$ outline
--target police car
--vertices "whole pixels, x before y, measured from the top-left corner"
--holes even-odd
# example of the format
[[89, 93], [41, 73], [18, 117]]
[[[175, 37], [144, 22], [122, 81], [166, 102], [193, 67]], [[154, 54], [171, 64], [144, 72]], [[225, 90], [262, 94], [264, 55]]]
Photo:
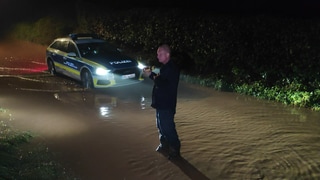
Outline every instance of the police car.
[[58, 74], [62, 74], [80, 82], [84, 88], [88, 89], [95, 88], [102, 88], [127, 85], [139, 82], [143, 80], [142, 71], [144, 65], [136, 60], [124, 54], [108, 42], [93, 34], [70, 34], [69, 36], [55, 39], [46, 49], [46, 62], [48, 67], [48, 71], [53, 75]]

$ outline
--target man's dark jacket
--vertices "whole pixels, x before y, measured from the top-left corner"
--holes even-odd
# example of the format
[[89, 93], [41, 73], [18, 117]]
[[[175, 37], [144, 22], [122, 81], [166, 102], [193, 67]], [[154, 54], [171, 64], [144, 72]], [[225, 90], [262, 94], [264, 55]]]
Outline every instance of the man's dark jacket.
[[160, 72], [158, 76], [153, 72], [149, 75], [150, 79], [154, 80], [154, 84], [152, 94], [152, 102], [151, 106], [156, 109], [163, 110], [176, 110], [177, 98], [177, 93], [180, 75], [180, 71], [173, 61], [170, 60], [160, 68]]

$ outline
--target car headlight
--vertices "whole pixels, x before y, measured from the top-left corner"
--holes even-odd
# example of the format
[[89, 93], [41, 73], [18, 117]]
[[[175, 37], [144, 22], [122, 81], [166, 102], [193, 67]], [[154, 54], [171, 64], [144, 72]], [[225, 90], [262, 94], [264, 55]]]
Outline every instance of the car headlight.
[[142, 68], [143, 70], [146, 66], [140, 62], [138, 62], [138, 68], [142, 70]]
[[97, 68], [96, 70], [96, 74], [99, 75], [106, 75], [111, 71], [103, 68]]

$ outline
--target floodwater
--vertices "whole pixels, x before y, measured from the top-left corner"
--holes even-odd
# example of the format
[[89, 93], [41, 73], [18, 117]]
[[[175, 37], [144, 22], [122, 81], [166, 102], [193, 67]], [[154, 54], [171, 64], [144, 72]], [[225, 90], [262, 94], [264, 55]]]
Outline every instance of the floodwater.
[[[178, 161], [169, 161], [166, 157], [154, 151], [158, 144], [157, 130], [155, 124], [155, 111], [150, 106], [150, 101], [152, 82], [148, 81], [129, 86], [101, 90], [85, 91], [75, 82], [62, 76], [53, 77], [44, 71], [45, 67], [44, 60], [38, 57], [26, 59], [8, 56], [0, 58], [0, 95], [1, 117], [10, 120], [16, 129], [35, 133], [37, 137], [46, 143], [50, 150], [57, 154], [60, 162], [67, 168], [75, 172], [81, 180], [103, 180], [107, 179], [118, 180], [139, 180], [143, 179], [164, 180], [199, 180], [203, 179], [222, 180], [245, 180], [303, 179], [313, 180], [320, 179], [320, 113], [306, 109], [293, 107], [228, 92], [222, 92], [181, 82], [179, 88], [177, 111], [175, 119], [182, 146], [181, 152], [183, 159]], [[3, 46], [0, 45], [0, 52], [4, 52]]]

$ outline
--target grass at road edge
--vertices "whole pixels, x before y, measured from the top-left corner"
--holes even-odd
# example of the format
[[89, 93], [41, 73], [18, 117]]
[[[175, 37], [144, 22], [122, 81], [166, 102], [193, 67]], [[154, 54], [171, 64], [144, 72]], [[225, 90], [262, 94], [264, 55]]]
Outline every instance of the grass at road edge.
[[0, 107], [0, 174], [0, 179], [32, 179], [53, 180], [57, 179], [70, 180], [74, 180], [78, 179], [72, 172], [71, 170], [66, 170], [60, 163], [55, 160], [56, 158], [54, 153], [49, 151], [47, 146], [43, 143], [35, 141], [35, 135], [29, 132], [24, 132], [14, 131], [13, 128], [9, 126], [11, 119], [7, 115], [7, 111]]

